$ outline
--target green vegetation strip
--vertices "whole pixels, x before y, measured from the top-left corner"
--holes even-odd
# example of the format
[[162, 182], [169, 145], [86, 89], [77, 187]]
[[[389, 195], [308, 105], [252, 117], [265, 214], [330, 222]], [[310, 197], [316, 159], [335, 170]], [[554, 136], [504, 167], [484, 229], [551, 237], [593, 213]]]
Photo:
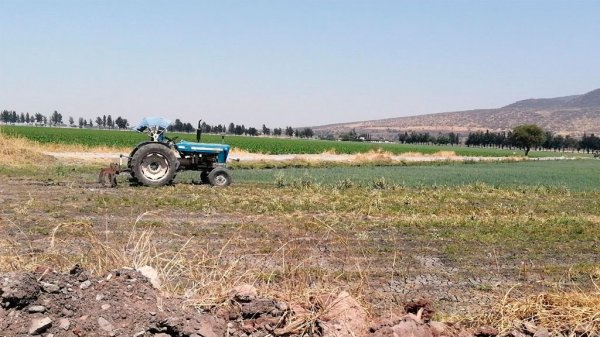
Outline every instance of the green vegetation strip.
[[[298, 139], [240, 136], [234, 136], [226, 135], [224, 141], [236, 148], [254, 153], [285, 154], [316, 154], [328, 151], [333, 151], [340, 154], [361, 153], [377, 150], [381, 150], [396, 154], [415, 152], [426, 154], [431, 154], [441, 151], [454, 151], [457, 155], [466, 156], [521, 156], [524, 152], [517, 150], [510, 150], [490, 148], [472, 148], [460, 146], [411, 145], [405, 144], [346, 142], [306, 139]], [[42, 143], [75, 144], [86, 146], [133, 147], [138, 143], [149, 138], [145, 135], [129, 130], [125, 131], [69, 128], [61, 128], [14, 126], [1, 126], [0, 131], [7, 135], [23, 137]], [[221, 143], [222, 139], [221, 135], [205, 134], [202, 138], [202, 142], [213, 143]], [[169, 133], [168, 136], [190, 141], [195, 141], [195, 134], [175, 133]], [[549, 156], [572, 155], [568, 153], [544, 152], [532, 152], [530, 156]]]
[[299, 185], [322, 184], [335, 186], [352, 185], [389, 187], [394, 185], [405, 186], [457, 186], [475, 184], [485, 184], [497, 187], [540, 187], [563, 188], [580, 191], [600, 190], [600, 161], [594, 160], [562, 160], [558, 161], [534, 161], [503, 163], [452, 164], [429, 166], [350, 167], [341, 167], [306, 169], [296, 168], [286, 169], [234, 170], [234, 178], [236, 182], [251, 183], [278, 183], [282, 185]]
[[[266, 169], [233, 169], [234, 185], [269, 185], [283, 187], [303, 187], [318, 186], [340, 188], [353, 187], [365, 187], [386, 189], [400, 187], [450, 187], [484, 185], [494, 188], [534, 188], [576, 191], [600, 191], [600, 160], [582, 159], [578, 160], [535, 161], [488, 163], [438, 163], [434, 165], [404, 166], [378, 166]], [[0, 173], [12, 177], [28, 177], [60, 180], [64, 179], [95, 182], [100, 165], [62, 165], [58, 164], [45, 167], [29, 166], [20, 167], [0, 166]], [[199, 173], [194, 171], [183, 171], [178, 174], [176, 181], [184, 185], [199, 180]], [[127, 185], [127, 173], [119, 177], [120, 185]]]

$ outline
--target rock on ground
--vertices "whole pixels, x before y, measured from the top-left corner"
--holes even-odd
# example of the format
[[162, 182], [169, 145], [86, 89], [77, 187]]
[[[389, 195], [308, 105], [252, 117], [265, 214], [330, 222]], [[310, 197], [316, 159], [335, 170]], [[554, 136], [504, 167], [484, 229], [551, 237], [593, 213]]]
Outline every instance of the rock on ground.
[[324, 337], [359, 337], [367, 335], [369, 325], [367, 311], [347, 292], [342, 292], [329, 303], [325, 303], [324, 313], [320, 319], [320, 325], [322, 328]]

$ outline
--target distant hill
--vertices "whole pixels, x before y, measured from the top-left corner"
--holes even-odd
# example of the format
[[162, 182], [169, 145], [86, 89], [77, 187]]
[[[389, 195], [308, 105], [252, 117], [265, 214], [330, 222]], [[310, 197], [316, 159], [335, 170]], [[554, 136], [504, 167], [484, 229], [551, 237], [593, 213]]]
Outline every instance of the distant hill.
[[537, 124], [547, 130], [560, 134], [569, 134], [575, 136], [581, 136], [584, 132], [600, 134], [600, 88], [584, 94], [552, 98], [525, 99], [500, 108], [492, 109], [483, 109], [441, 113], [367, 121], [334, 124], [312, 127], [317, 134], [337, 133], [346, 132], [354, 129], [359, 133], [369, 133], [375, 136], [394, 138], [397, 133], [408, 131], [437, 133], [456, 132], [464, 134], [469, 132], [482, 130], [499, 131], [507, 130], [522, 124]]

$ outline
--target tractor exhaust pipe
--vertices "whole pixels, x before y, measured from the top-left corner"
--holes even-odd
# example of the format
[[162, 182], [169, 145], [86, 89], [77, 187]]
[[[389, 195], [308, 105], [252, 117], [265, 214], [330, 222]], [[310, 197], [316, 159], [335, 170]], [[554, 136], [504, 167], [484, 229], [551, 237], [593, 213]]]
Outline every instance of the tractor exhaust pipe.
[[202, 122], [201, 118], [198, 123], [198, 126], [196, 132], [196, 141], [199, 142], [200, 142], [201, 138], [202, 130], [201, 120]]

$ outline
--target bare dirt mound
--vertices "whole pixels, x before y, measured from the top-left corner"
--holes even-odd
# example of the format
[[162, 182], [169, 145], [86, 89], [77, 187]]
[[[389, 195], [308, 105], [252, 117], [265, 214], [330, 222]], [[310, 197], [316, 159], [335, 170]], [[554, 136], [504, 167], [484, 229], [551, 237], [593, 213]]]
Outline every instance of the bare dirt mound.
[[[187, 305], [179, 298], [170, 298], [157, 289], [159, 285], [146, 270], [140, 272], [130, 269], [121, 269], [99, 277], [93, 277], [77, 266], [65, 275], [47, 268], [40, 268], [35, 272], [14, 272], [0, 275], [0, 336], [74, 336], [81, 337], [85, 336], [228, 337], [275, 337], [279, 336], [302, 337], [316, 336], [329, 337], [390, 337], [394, 336], [437, 337], [447, 336], [474, 337], [496, 336], [500, 333], [494, 328], [465, 329], [458, 325], [440, 323], [432, 320], [434, 310], [432, 304], [425, 300], [410, 302], [405, 307], [405, 314], [384, 319], [377, 319], [378, 324], [374, 324], [361, 304], [346, 292], [321, 298], [311, 298], [310, 305], [290, 304], [277, 299], [258, 297], [255, 288], [249, 285], [238, 286], [232, 290], [223, 304], [202, 311]], [[547, 336], [547, 330], [533, 329], [512, 332], [511, 336]]]
[[0, 297], [2, 301], [0, 309], [0, 336], [26, 336], [31, 335], [60, 336], [148, 336], [166, 334], [170, 336], [188, 336], [201, 335], [207, 337], [223, 336], [226, 323], [213, 315], [200, 314], [193, 310], [185, 308], [175, 301], [162, 297], [146, 278], [137, 272], [125, 269], [114, 272], [100, 278], [90, 276], [84, 271], [75, 267], [69, 274], [60, 274], [45, 270], [40, 273], [11, 273], [0, 276], [1, 287]]

